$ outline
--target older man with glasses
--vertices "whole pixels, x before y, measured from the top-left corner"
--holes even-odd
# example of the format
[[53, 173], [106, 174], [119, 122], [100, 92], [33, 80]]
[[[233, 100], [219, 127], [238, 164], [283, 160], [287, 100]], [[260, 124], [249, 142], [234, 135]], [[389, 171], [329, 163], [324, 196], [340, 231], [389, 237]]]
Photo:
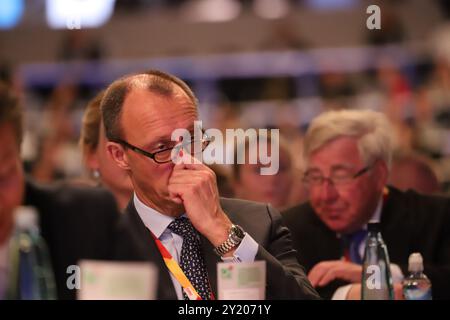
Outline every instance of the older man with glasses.
[[389, 250], [393, 278], [397, 292], [397, 298], [401, 298], [401, 280], [407, 273], [408, 256], [414, 252], [420, 252], [424, 257], [426, 274], [432, 279], [434, 298], [450, 298], [450, 202], [447, 198], [421, 195], [413, 191], [402, 192], [394, 188], [386, 186], [388, 180], [393, 144], [391, 137], [393, 133], [385, 116], [377, 112], [366, 110], [344, 110], [326, 112], [313, 120], [306, 134], [304, 142], [305, 173], [304, 182], [309, 192], [309, 201], [286, 211], [282, 215], [293, 236], [294, 247], [298, 249], [298, 260], [306, 267], [310, 281], [324, 298], [343, 299], [360, 298], [361, 265], [368, 221], [376, 221], [381, 223], [381, 232]]

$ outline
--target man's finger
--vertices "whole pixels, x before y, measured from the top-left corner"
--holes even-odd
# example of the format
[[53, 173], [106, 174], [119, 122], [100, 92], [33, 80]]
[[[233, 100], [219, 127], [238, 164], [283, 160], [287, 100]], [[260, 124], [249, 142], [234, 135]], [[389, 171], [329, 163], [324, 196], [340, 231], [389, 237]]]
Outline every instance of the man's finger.
[[317, 285], [318, 287], [322, 287], [327, 285], [328, 284], [332, 281], [336, 279], [336, 267], [332, 267], [325, 272], [320, 280]]
[[316, 287], [323, 275], [326, 271], [325, 267], [324, 267], [323, 263], [319, 263], [312, 268], [308, 275], [308, 278], [313, 286]]
[[179, 169], [177, 170], [173, 170], [171, 175], [170, 178], [170, 179], [175, 178], [180, 178], [187, 177], [185, 178], [192, 177], [203, 177], [207, 175], [208, 174], [201, 170], [191, 170]]

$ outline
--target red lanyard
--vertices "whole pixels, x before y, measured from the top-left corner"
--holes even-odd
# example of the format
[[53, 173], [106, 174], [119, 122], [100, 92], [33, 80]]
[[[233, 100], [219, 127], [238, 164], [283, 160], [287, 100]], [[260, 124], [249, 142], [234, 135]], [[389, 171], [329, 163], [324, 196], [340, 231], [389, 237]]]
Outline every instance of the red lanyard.
[[[202, 300], [201, 296], [198, 293], [192, 284], [186, 276], [179, 265], [170, 253], [158, 238], [150, 231], [151, 234], [156, 243], [157, 247], [161, 254], [166, 265], [168, 269], [181, 285], [185, 293], [190, 300]], [[211, 291], [211, 300], [215, 299], [213, 294]]]

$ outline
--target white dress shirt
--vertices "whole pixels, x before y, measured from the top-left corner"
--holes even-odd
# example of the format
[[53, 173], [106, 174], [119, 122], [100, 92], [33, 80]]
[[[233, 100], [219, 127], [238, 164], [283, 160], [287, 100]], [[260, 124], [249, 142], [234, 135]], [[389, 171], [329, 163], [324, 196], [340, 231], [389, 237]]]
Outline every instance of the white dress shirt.
[[[179, 263], [181, 256], [181, 250], [183, 241], [182, 237], [168, 229], [169, 224], [174, 220], [174, 218], [163, 214], [147, 206], [134, 194], [134, 205], [141, 219], [146, 227], [159, 239], [175, 260]], [[229, 258], [222, 258], [223, 261], [228, 262], [254, 262], [258, 249], [258, 244], [251, 236], [246, 233], [244, 238], [233, 254], [233, 257]], [[183, 301], [182, 287], [171, 272], [170, 274], [178, 299]]]

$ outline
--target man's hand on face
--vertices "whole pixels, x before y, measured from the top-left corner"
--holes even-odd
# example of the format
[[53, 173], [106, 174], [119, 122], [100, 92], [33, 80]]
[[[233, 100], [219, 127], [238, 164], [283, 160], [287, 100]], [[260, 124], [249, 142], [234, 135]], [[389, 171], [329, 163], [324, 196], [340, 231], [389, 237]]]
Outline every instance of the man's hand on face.
[[334, 280], [342, 280], [347, 281], [351, 283], [360, 282], [361, 278], [362, 270], [362, 266], [357, 264], [340, 260], [333, 260], [331, 261], [324, 261], [317, 264], [311, 269], [308, 275], [308, 278], [314, 287], [321, 287], [325, 286]]
[[231, 222], [220, 206], [219, 197], [215, 173], [205, 165], [182, 150], [180, 154], [183, 161], [175, 165], [171, 176], [169, 180], [168, 189], [173, 201], [184, 205], [186, 213], [194, 227], [198, 231], [203, 235], [216, 247], [228, 239], [228, 233], [232, 225]]

